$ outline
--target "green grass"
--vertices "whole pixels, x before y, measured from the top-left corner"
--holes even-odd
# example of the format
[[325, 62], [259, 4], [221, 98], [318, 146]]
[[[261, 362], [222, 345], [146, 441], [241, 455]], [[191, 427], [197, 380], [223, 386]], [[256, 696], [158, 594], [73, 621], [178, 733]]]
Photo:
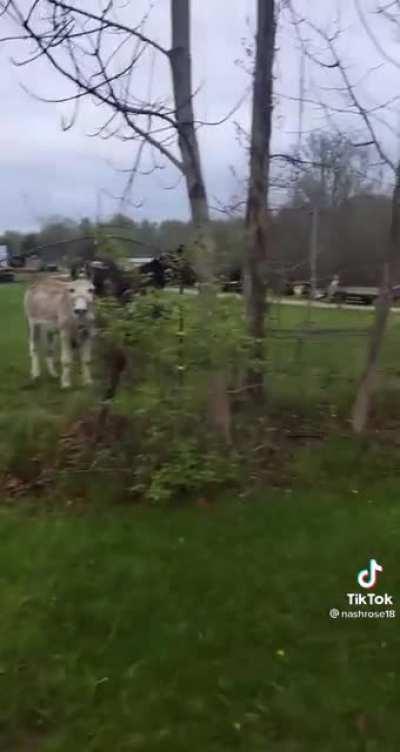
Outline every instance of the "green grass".
[[[399, 449], [376, 441], [353, 442], [350, 438], [333, 437], [322, 445], [299, 448], [294, 461], [296, 484], [279, 492], [266, 489], [251, 504], [229, 497], [210, 507], [163, 510], [107, 505], [107, 497], [79, 513], [72, 498], [64, 498], [64, 507], [50, 497], [46, 504], [14, 500], [0, 510], [0, 750], [6, 752], [158, 752], [232, 752], [397, 752], [400, 747], [400, 725], [397, 719], [399, 681], [396, 665], [400, 657], [398, 618], [394, 620], [330, 620], [329, 608], [346, 609], [346, 593], [357, 591], [356, 574], [373, 557], [385, 566], [376, 591], [399, 597], [398, 561], [400, 552]], [[48, 443], [67, 416], [92, 397], [78, 389], [67, 396], [46, 379], [35, 390], [26, 389], [28, 370], [25, 329], [21, 311], [22, 288], [18, 285], [0, 288], [0, 401], [0, 456], [24, 465], [30, 447]], [[305, 378], [295, 358], [297, 342], [272, 343], [273, 382], [300, 407], [304, 393], [339, 402], [358, 376], [365, 339], [332, 340], [328, 345], [317, 339], [302, 348]], [[372, 317], [368, 312], [317, 311], [314, 325], [364, 328]], [[393, 320], [384, 353], [385, 373], [396, 373], [399, 351], [398, 324]], [[305, 310], [281, 308], [281, 326], [302, 326]], [[338, 379], [325, 382], [332, 363]], [[392, 415], [398, 408], [398, 397], [392, 395]]]
[[109, 750], [212, 750], [272, 750], [276, 752], [398, 751], [400, 743], [400, 728], [397, 718], [399, 681], [395, 663], [400, 650], [397, 620], [331, 621], [327, 613], [331, 607], [346, 608], [345, 594], [358, 589], [354, 577], [373, 555], [386, 567], [377, 591], [398, 595], [400, 512], [397, 496], [369, 504], [367, 497], [272, 496], [266, 493], [254, 506], [242, 506], [233, 500], [213, 510], [190, 510], [168, 513], [140, 511], [65, 517], [10, 513], [1, 515], [0, 580], [1, 603], [0, 724], [4, 750], [30, 749], [27, 740], [34, 739], [42, 752], [105, 752]]

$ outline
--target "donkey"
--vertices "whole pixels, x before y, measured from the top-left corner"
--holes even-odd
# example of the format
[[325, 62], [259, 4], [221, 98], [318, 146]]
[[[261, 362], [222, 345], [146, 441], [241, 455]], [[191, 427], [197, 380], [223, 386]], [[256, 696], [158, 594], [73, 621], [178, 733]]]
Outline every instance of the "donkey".
[[46, 362], [49, 373], [54, 379], [58, 376], [54, 357], [55, 335], [59, 332], [61, 347], [61, 388], [71, 387], [71, 370], [73, 359], [73, 347], [78, 350], [81, 362], [83, 383], [87, 385], [92, 383], [90, 368], [92, 345], [94, 333], [94, 287], [88, 279], [77, 279], [71, 282], [48, 278], [33, 284], [26, 292], [24, 302], [30, 340], [31, 374], [33, 380], [37, 380], [41, 374], [40, 359], [40, 351], [44, 338], [46, 343]]

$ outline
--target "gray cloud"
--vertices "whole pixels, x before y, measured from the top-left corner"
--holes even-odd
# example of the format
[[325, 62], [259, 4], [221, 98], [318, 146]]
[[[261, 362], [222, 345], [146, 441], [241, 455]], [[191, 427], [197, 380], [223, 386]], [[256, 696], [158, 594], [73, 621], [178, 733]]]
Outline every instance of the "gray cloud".
[[[36, 226], [43, 217], [54, 214], [78, 217], [96, 214], [100, 189], [117, 196], [122, 190], [123, 176], [116, 173], [113, 167], [127, 168], [133, 162], [134, 154], [131, 145], [113, 141], [104, 142], [88, 138], [86, 134], [98, 123], [99, 111], [89, 104], [83, 106], [77, 124], [68, 132], [62, 132], [60, 125], [61, 115], [70, 112], [69, 106], [46, 104], [33, 99], [21, 89], [20, 82], [39, 94], [46, 96], [63, 96], [72, 90], [67, 83], [44, 63], [26, 68], [14, 68], [9, 61], [10, 54], [18, 54], [18, 47], [14, 44], [8, 47], [0, 46], [0, 65], [5, 73], [0, 82], [0, 98], [4, 105], [0, 129], [0, 158], [1, 176], [0, 229], [13, 228], [25, 229]], [[200, 120], [215, 120], [221, 118], [236, 104], [251, 81], [235, 61], [243, 56], [243, 38], [249, 39], [254, 29], [254, 0], [236, 0], [228, 4], [225, 0], [193, 0], [193, 55], [195, 86], [199, 88], [195, 109]], [[205, 127], [199, 131], [210, 199], [226, 200], [238, 187], [229, 169], [232, 164], [244, 176], [246, 167], [246, 154], [237, 142], [233, 120], [218, 127]], [[276, 89], [283, 97], [277, 97], [275, 118], [274, 149], [286, 149], [296, 141], [298, 126], [298, 105], [284, 96], [297, 96], [299, 81], [299, 54], [293, 29], [286, 23], [280, 30]], [[178, 180], [175, 171], [168, 166], [164, 170], [147, 177], [137, 177], [133, 200], [144, 202], [141, 208], [127, 208], [128, 212], [139, 219], [188, 218], [188, 208], [184, 188], [181, 182], [174, 190], [165, 190]], [[351, 2], [340, 0], [341, 23], [348, 30], [340, 46], [355, 79], [382, 61], [357, 19]], [[373, 74], [364, 87], [372, 104], [397, 93], [398, 70], [386, 65]], [[150, 19], [148, 30], [167, 46], [169, 36], [169, 17], [166, 2], [157, 2]], [[298, 0], [297, 7], [320, 23], [326, 23], [326, 5], [314, 0]], [[169, 93], [169, 72], [165, 65], [156, 62], [154, 89], [160, 96]], [[308, 86], [337, 85], [332, 74], [308, 70]], [[308, 105], [304, 117], [304, 130], [326, 126], [320, 113]], [[247, 127], [250, 110], [248, 98], [232, 118]], [[385, 35], [386, 48], [400, 59], [400, 44], [395, 37]], [[103, 192], [101, 202], [102, 213], [106, 214], [118, 208], [116, 203]], [[144, 67], [137, 75], [136, 86], [144, 91], [148, 85], [148, 71]], [[381, 130], [390, 148], [394, 148], [393, 135], [382, 126]], [[395, 126], [400, 125], [395, 113], [385, 113]], [[147, 4], [142, 0], [134, 4], [139, 13]], [[374, 0], [364, 1], [372, 10]], [[349, 119], [345, 127], [354, 127], [354, 122]]]

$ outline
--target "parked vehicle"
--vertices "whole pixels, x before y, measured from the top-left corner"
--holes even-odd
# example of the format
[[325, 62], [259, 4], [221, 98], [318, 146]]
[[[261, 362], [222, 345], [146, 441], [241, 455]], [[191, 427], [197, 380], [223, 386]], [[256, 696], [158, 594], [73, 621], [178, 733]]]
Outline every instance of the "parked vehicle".
[[59, 271], [59, 268], [57, 264], [53, 263], [43, 263], [41, 269], [41, 271], [54, 273]]
[[15, 276], [11, 269], [1, 269], [0, 267], [0, 283], [11, 283], [15, 281]]
[[379, 294], [379, 289], [376, 287], [339, 286], [332, 297], [332, 303], [343, 303], [360, 305], [373, 305]]
[[223, 275], [221, 282], [221, 288], [223, 292], [227, 292], [241, 294], [243, 290], [242, 277], [242, 272], [240, 268], [236, 268], [232, 270], [226, 275]]
[[393, 286], [392, 290], [393, 296], [393, 301], [395, 304], [399, 304], [400, 302], [400, 284], [396, 284], [398, 285]]

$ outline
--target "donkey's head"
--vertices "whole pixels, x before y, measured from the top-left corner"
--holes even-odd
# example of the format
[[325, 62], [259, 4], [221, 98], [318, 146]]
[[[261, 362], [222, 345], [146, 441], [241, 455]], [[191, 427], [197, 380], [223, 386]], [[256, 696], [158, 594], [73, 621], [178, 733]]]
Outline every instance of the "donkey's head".
[[83, 321], [83, 320], [93, 318], [94, 286], [90, 280], [83, 278], [79, 278], [71, 282], [69, 288], [69, 292], [73, 313], [76, 319]]

